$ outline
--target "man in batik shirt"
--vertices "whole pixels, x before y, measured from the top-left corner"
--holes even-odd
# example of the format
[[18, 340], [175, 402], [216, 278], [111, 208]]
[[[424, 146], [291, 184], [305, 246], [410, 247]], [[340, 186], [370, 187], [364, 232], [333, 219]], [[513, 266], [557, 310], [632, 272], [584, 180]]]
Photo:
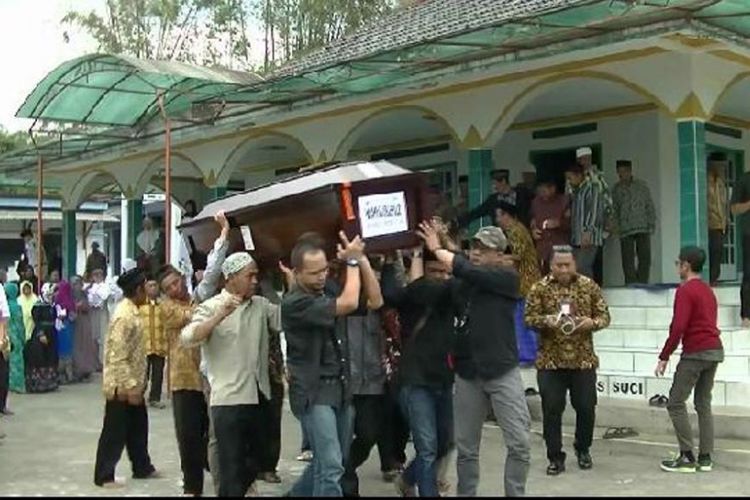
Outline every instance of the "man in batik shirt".
[[562, 417], [566, 403], [566, 395], [569, 389], [571, 403], [576, 412], [575, 448], [579, 467], [584, 470], [592, 468], [593, 464], [589, 451], [592, 442], [595, 420], [595, 406], [597, 401], [596, 374], [598, 359], [594, 351], [592, 332], [608, 327], [610, 320], [609, 311], [600, 288], [593, 280], [577, 273], [572, 249], [568, 246], [558, 246], [553, 249], [551, 273], [535, 284], [528, 295], [525, 316], [526, 324], [540, 332], [540, 346], [536, 362], [538, 384], [542, 400], [543, 430], [549, 463], [547, 475], [557, 475], [565, 470], [565, 454], [562, 449]]

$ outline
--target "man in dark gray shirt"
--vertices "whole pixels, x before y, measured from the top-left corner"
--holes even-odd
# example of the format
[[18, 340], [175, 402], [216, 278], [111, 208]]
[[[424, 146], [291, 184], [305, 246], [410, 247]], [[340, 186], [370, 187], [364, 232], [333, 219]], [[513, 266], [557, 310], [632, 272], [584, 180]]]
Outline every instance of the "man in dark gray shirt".
[[308, 240], [298, 243], [292, 253], [295, 286], [284, 298], [281, 305], [282, 323], [287, 343], [287, 366], [289, 374], [289, 398], [292, 411], [300, 417], [309, 433], [313, 450], [313, 460], [289, 493], [294, 496], [342, 496], [341, 481], [351, 441], [354, 414], [349, 383], [348, 347], [346, 342], [345, 325], [336, 319], [349, 315], [358, 308], [360, 293], [360, 267], [370, 268], [364, 253], [364, 244], [358, 236], [350, 242], [342, 232], [338, 258], [346, 263], [346, 281], [342, 292], [337, 298], [325, 293], [329, 264], [324, 251], [319, 245]]
[[742, 326], [745, 328], [750, 327], [750, 172], [745, 172], [737, 182], [734, 188], [730, 207], [732, 213], [736, 218], [736, 223], [742, 237], [743, 267], [743, 278], [741, 288], [741, 310]]

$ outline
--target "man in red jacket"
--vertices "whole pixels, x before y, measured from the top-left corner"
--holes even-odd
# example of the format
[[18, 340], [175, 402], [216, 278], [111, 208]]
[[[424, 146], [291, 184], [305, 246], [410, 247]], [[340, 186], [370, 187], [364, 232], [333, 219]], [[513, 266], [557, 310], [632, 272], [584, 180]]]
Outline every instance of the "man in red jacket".
[[[682, 282], [675, 295], [674, 312], [668, 338], [660, 355], [655, 372], [658, 377], [664, 374], [670, 356], [682, 341], [682, 354], [674, 375], [667, 408], [675, 430], [681, 453], [673, 459], [662, 461], [661, 469], [668, 472], [680, 472], [693, 473], [697, 470], [707, 472], [712, 470], [711, 455], [714, 443], [713, 420], [711, 409], [712, 388], [718, 364], [723, 361], [724, 354], [717, 322], [717, 301], [711, 287], [699, 278], [706, 259], [705, 251], [697, 247], [689, 246], [681, 249], [676, 265]], [[692, 433], [685, 402], [693, 390], [695, 406], [699, 421], [700, 444], [697, 462], [693, 453]]]

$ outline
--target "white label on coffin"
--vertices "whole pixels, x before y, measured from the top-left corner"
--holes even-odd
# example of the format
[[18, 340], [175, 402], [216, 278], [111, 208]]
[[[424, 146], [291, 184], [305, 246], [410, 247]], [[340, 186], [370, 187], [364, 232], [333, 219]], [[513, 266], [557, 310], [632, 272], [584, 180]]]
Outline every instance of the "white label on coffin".
[[408, 223], [406, 203], [404, 192], [391, 193], [362, 196], [358, 198], [359, 217], [362, 237], [368, 238], [408, 231]]
[[249, 226], [244, 225], [240, 227], [246, 251], [251, 251], [255, 250], [254, 242], [252, 236]]

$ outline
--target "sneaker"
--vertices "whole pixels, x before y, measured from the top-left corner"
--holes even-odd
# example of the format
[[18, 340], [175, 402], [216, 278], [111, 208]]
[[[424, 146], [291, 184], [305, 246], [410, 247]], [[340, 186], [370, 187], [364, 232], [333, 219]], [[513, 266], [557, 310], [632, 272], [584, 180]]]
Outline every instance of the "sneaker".
[[713, 466], [712, 460], [710, 454], [699, 454], [697, 462], [697, 470], [701, 472], [708, 472], [712, 471], [712, 464]]
[[590, 470], [593, 466], [593, 461], [591, 456], [589, 452], [576, 452], [577, 460], [580, 469], [585, 470]]
[[313, 457], [313, 452], [310, 450], [304, 450], [296, 458], [297, 461], [309, 462], [312, 461]]
[[660, 467], [663, 471], [669, 472], [690, 473], [696, 473], [696, 464], [694, 460], [684, 454], [680, 454], [672, 458], [661, 462]]
[[398, 496], [403, 497], [416, 497], [416, 487], [407, 483], [404, 478], [403, 474], [399, 474], [393, 482]]
[[551, 461], [548, 466], [546, 470], [546, 474], [550, 476], [556, 476], [565, 471], [565, 465], [564, 461]]

